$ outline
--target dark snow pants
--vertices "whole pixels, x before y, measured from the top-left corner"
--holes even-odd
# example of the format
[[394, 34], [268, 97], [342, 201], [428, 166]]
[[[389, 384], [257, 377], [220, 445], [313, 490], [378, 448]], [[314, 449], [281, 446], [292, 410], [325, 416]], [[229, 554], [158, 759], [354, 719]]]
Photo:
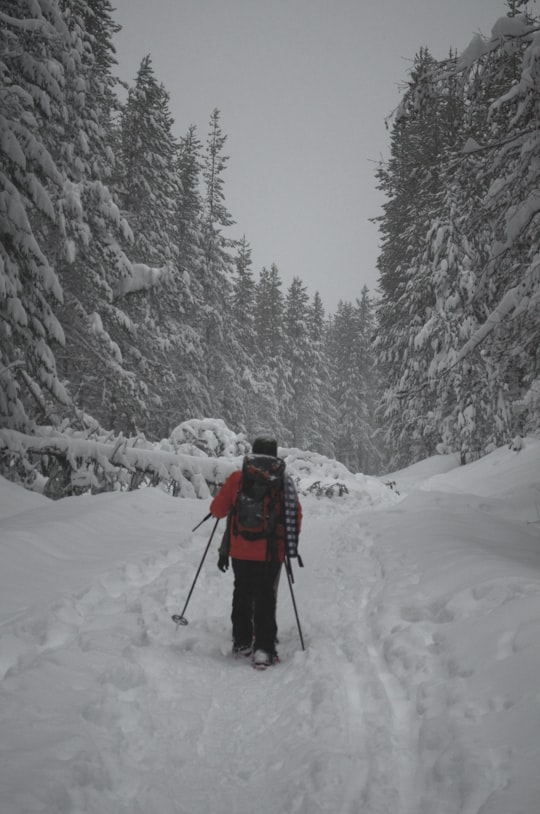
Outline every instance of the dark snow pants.
[[276, 588], [281, 567], [281, 563], [231, 559], [234, 575], [234, 584], [232, 613], [233, 639], [235, 644], [242, 645], [253, 644], [254, 650], [260, 649], [274, 655], [277, 630], [276, 619]]

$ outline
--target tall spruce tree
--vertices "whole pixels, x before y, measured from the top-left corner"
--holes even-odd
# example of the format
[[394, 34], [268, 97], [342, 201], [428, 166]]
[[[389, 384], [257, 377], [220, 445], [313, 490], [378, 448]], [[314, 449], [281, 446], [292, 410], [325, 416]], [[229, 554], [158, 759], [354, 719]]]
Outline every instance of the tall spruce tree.
[[309, 419], [310, 435], [309, 448], [316, 452], [331, 457], [335, 457], [335, 439], [338, 433], [337, 410], [333, 394], [331, 363], [329, 352], [328, 331], [328, 325], [322, 300], [317, 290], [308, 309], [308, 333], [311, 350], [312, 366], [311, 373], [313, 397]]
[[134, 261], [156, 271], [147, 273], [143, 283], [138, 285], [128, 281], [121, 292], [122, 305], [129, 317], [128, 331], [119, 336], [119, 344], [137, 378], [141, 394], [137, 411], [132, 404], [131, 419], [139, 428], [148, 428], [150, 421], [164, 432], [169, 428], [172, 418], [169, 414], [174, 400], [175, 380], [169, 359], [177, 344], [183, 293], [183, 282], [179, 265], [176, 207], [180, 192], [178, 176], [178, 145], [173, 133], [173, 122], [169, 108], [169, 94], [155, 76], [150, 57], [146, 56], [142, 61], [134, 84], [129, 91], [121, 122], [121, 152], [118, 182], [124, 212], [133, 231], [133, 242], [130, 251]]
[[178, 145], [173, 134], [173, 121], [169, 108], [169, 93], [155, 77], [151, 58], [148, 54], [141, 62], [134, 84], [129, 90], [127, 101], [122, 113], [121, 135], [120, 184], [123, 210], [127, 213], [134, 238], [131, 254], [134, 260], [154, 266], [174, 263], [176, 250], [172, 238], [175, 233], [175, 203], [179, 195], [177, 168]]
[[256, 351], [255, 336], [255, 293], [256, 285], [252, 269], [251, 248], [244, 235], [238, 243], [235, 261], [235, 271], [232, 284], [231, 309], [238, 339], [243, 349], [248, 356], [253, 359]]
[[360, 427], [359, 450], [359, 465], [360, 471], [366, 474], [374, 474], [380, 471], [381, 465], [384, 459], [384, 452], [380, 429], [377, 424], [376, 417], [376, 408], [380, 385], [373, 344], [376, 327], [375, 307], [367, 286], [363, 286], [361, 296], [355, 305], [358, 317], [358, 363], [362, 373], [363, 411], [363, 420]]
[[373, 439], [374, 431], [372, 410], [373, 406], [373, 362], [368, 348], [369, 334], [373, 324], [369, 296], [364, 292], [362, 302], [356, 304], [340, 301], [331, 322], [329, 347], [332, 361], [334, 396], [338, 413], [335, 445], [337, 458], [355, 472], [375, 471], [378, 463], [378, 451]]
[[288, 386], [291, 396], [286, 406], [284, 421], [291, 433], [293, 446], [303, 449], [313, 449], [316, 439], [321, 441], [313, 426], [315, 414], [318, 414], [319, 380], [314, 373], [317, 359], [310, 329], [310, 319], [309, 298], [306, 287], [299, 277], [295, 277], [289, 287], [285, 301], [284, 324], [286, 361], [287, 361]]
[[178, 267], [182, 289], [182, 296], [178, 303], [181, 322], [181, 340], [179, 349], [172, 354], [171, 362], [176, 384], [174, 410], [179, 421], [198, 415], [210, 415], [211, 410], [206, 358], [206, 344], [203, 330], [205, 309], [203, 285], [205, 268], [203, 230], [203, 214], [204, 206], [201, 191], [202, 167], [202, 145], [195, 126], [191, 124], [186, 134], [180, 141], [177, 168], [179, 184], [179, 196], [176, 201], [177, 242], [178, 246]]
[[222, 131], [219, 110], [215, 109], [211, 114], [203, 166], [203, 177], [205, 184], [203, 224], [203, 240], [204, 262], [202, 286], [204, 299], [204, 335], [207, 351], [207, 375], [213, 408], [232, 426], [245, 431], [248, 417], [245, 389], [249, 386], [249, 359], [234, 332], [229, 330], [229, 322], [232, 306], [235, 262], [233, 253], [237, 244], [226, 232], [234, 223], [225, 203], [224, 178], [228, 158], [224, 153], [226, 138]]
[[192, 297], [191, 303], [186, 301], [185, 307], [193, 310], [193, 318], [198, 321], [203, 296], [202, 285], [203, 263], [203, 202], [201, 193], [202, 147], [195, 125], [191, 125], [186, 134], [180, 141], [177, 162], [177, 172], [179, 188], [175, 203], [175, 214], [177, 230], [178, 264], [186, 279], [187, 288]]
[[259, 430], [273, 432], [285, 446], [291, 442], [291, 433], [285, 428], [283, 414], [287, 408], [290, 397], [287, 382], [284, 341], [284, 297], [282, 291], [282, 281], [277, 266], [273, 263], [270, 269], [263, 267], [260, 273], [255, 292], [255, 308], [256, 356], [260, 380], [265, 383], [265, 388], [259, 391], [258, 410], [256, 419]]
[[232, 282], [230, 329], [234, 334], [242, 352], [243, 368], [239, 370], [236, 364], [236, 372], [241, 390], [240, 401], [238, 408], [238, 419], [250, 437], [265, 432], [274, 431], [275, 427], [268, 422], [265, 416], [272, 413], [272, 405], [275, 397], [267, 377], [267, 369], [260, 362], [257, 345], [256, 320], [256, 284], [252, 269], [251, 248], [245, 236], [238, 242], [235, 260], [235, 271]]

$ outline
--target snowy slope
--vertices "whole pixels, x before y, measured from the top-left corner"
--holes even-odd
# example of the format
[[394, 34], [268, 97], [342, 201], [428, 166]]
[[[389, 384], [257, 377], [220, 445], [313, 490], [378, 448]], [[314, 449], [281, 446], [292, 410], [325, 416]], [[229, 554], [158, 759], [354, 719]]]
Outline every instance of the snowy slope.
[[0, 519], [12, 515], [26, 511], [36, 507], [41, 507], [45, 506], [49, 503], [48, 499], [32, 491], [21, 489], [18, 485], [14, 484], [0, 476]]
[[540, 714], [538, 684], [540, 665], [540, 525], [537, 511], [540, 506], [540, 443], [531, 438], [519, 454], [502, 448], [478, 463], [425, 479], [404, 501], [371, 523], [375, 554], [384, 576], [372, 597], [377, 609], [370, 628], [384, 665], [403, 693], [402, 709], [407, 711], [407, 736], [415, 751], [415, 763], [411, 778], [410, 812], [481, 812], [485, 814], [535, 814], [540, 805]]
[[157, 490], [66, 499], [53, 504], [0, 481], [0, 811], [4, 814], [75, 812], [79, 814], [283, 814], [536, 814], [540, 797], [540, 713], [538, 679], [540, 664], [540, 522], [540, 441], [528, 439], [519, 454], [504, 448], [463, 469], [440, 457], [392, 477], [402, 492], [379, 491], [356, 477], [348, 498], [304, 499], [305, 522], [301, 544], [306, 567], [296, 571], [295, 592], [308, 650], [301, 652], [286, 580], [280, 585], [279, 614], [281, 664], [262, 674], [231, 658], [229, 621], [232, 578], [216, 569], [218, 532], [187, 612], [191, 624], [176, 631], [168, 615], [182, 608], [212, 526], [189, 532], [207, 511], [207, 501], [174, 499]]

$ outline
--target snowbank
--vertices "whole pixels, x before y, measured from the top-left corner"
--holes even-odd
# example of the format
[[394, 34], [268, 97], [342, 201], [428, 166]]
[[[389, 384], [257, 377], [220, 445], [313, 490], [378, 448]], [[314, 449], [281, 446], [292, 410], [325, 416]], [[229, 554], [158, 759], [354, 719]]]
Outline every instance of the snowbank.
[[435, 475], [445, 473], [453, 470], [459, 467], [459, 461], [456, 455], [449, 454], [447, 455], [436, 455], [422, 461], [418, 462], [403, 470], [389, 473], [381, 477], [381, 481], [386, 484], [391, 484], [393, 489], [404, 495], [417, 488], [427, 480]]
[[[540, 668], [540, 525], [537, 510], [540, 503], [540, 441], [528, 437], [519, 453], [504, 447], [474, 463], [442, 473], [429, 469], [443, 463], [434, 459], [395, 475], [397, 483], [407, 483], [412, 493], [388, 512], [378, 514], [370, 524], [375, 554], [384, 577], [373, 590], [369, 607], [375, 612], [368, 617], [386, 687], [393, 701], [400, 745], [415, 752], [414, 766], [408, 776], [411, 810], [423, 814], [472, 811], [493, 814], [536, 811], [540, 798], [538, 676]], [[420, 489], [410, 488], [416, 479]]]
[[[34, 608], [37, 612], [59, 598], [81, 591], [93, 580], [117, 565], [168, 549], [186, 538], [191, 521], [203, 518], [203, 504], [196, 500], [174, 499], [158, 489], [147, 489], [130, 492], [64, 498], [58, 501], [52, 501], [27, 491], [2, 479], [0, 483], [0, 495], [9, 494], [17, 511], [0, 519], [0, 556], [2, 563], [2, 578], [0, 584], [0, 625]], [[153, 527], [155, 517], [168, 521], [157, 530]]]
[[386, 506], [396, 502], [396, 494], [378, 478], [359, 474], [352, 474], [344, 464], [316, 453], [302, 451], [296, 448], [279, 448], [279, 455], [285, 459], [288, 473], [294, 478], [301, 495], [312, 494], [321, 497], [328, 497], [354, 501], [358, 510]]
[[540, 510], [540, 439], [529, 437], [524, 440], [520, 449], [515, 451], [508, 447], [501, 447], [483, 458], [464, 467], [460, 467], [426, 478], [420, 487], [425, 490], [470, 494], [494, 498], [505, 503], [499, 504], [499, 511], [503, 505], [505, 516], [532, 522], [540, 519], [536, 509]]
[[20, 486], [11, 482], [0, 476], [0, 519], [36, 508], [48, 505], [49, 501], [41, 495], [29, 490], [24, 489]]

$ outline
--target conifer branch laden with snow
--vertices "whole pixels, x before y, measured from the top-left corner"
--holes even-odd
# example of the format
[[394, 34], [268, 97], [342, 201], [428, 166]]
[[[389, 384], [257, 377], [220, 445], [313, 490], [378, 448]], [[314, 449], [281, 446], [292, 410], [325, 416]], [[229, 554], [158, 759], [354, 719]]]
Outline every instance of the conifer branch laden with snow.
[[[30, 472], [35, 470], [34, 462], [36, 457], [43, 458], [46, 475], [45, 492], [48, 496], [57, 498], [89, 491], [93, 493], [118, 489], [139, 489], [143, 484], [155, 486], [162, 484], [173, 496], [206, 498], [210, 496], [210, 487], [214, 488], [221, 482], [219, 473], [211, 461], [158, 450], [149, 445], [137, 446], [138, 440], [119, 437], [106, 441], [52, 432], [31, 435], [27, 435], [14, 431], [0, 430], [0, 452], [8, 469], [18, 462]], [[57, 461], [60, 466], [51, 465], [51, 459]]]

